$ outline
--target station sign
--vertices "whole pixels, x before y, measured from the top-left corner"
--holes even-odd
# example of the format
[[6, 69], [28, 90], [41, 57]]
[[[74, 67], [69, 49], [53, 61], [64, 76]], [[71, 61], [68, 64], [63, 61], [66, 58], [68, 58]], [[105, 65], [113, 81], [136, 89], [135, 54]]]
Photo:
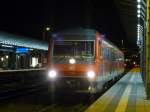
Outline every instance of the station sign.
[[24, 48], [20, 47], [21, 48], [16, 48], [16, 53], [26, 53], [30, 50], [28, 48]]

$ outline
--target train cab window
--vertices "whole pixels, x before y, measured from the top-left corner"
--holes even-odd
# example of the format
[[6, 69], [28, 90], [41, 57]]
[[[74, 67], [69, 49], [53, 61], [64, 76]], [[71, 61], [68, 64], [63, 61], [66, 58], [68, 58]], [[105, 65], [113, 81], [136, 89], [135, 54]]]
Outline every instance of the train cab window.
[[91, 59], [89, 58], [93, 59], [94, 57], [94, 41], [56, 41], [54, 42], [53, 51], [53, 58], [55, 59], [68, 58], [73, 57], [77, 59]]

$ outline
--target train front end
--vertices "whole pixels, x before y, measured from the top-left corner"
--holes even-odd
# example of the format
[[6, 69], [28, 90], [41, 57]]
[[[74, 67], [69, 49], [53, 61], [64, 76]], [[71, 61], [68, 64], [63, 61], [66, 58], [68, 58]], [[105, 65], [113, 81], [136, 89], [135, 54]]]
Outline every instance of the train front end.
[[54, 90], [68, 91], [85, 92], [92, 92], [96, 91], [94, 89], [96, 78], [97, 80], [98, 69], [97, 65], [95, 63], [95, 40], [53, 40], [55, 41], [51, 42], [49, 53], [49, 58], [48, 60], [49, 64], [47, 73], [48, 79], [50, 83], [50, 89], [52, 85]]

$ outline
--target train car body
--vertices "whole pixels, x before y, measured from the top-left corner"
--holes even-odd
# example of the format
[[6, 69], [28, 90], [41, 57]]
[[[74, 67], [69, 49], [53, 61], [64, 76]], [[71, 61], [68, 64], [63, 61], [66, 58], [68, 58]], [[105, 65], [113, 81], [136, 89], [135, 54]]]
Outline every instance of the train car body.
[[50, 86], [52, 85], [56, 88], [54, 89], [63, 90], [72, 90], [78, 92], [97, 92], [104, 88], [104, 85], [108, 82], [115, 79], [119, 74], [123, 73], [124, 69], [124, 55], [119, 49], [102, 37], [100, 33], [99, 34], [96, 30], [88, 29], [74, 29], [72, 30], [67, 30], [54, 35], [53, 36], [49, 43], [48, 56], [48, 63], [47, 72], [49, 79], [47, 79], [51, 82]]

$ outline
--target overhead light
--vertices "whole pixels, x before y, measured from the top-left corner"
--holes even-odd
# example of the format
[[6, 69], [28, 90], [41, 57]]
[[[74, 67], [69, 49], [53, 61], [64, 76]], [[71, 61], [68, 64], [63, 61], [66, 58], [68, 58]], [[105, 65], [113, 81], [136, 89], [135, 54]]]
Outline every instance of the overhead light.
[[140, 1], [142, 0], [137, 0], [138, 3], [142, 2]]
[[138, 10], [137, 9], [137, 13], [140, 13], [142, 11]]
[[138, 27], [140, 27], [140, 24], [137, 24]]
[[139, 5], [138, 3], [137, 8], [140, 9], [141, 7], [140, 3]]
[[140, 18], [140, 14], [138, 14], [137, 17]]
[[8, 45], [4, 45], [3, 43], [2, 47], [6, 47], [13, 48], [13, 46]]

